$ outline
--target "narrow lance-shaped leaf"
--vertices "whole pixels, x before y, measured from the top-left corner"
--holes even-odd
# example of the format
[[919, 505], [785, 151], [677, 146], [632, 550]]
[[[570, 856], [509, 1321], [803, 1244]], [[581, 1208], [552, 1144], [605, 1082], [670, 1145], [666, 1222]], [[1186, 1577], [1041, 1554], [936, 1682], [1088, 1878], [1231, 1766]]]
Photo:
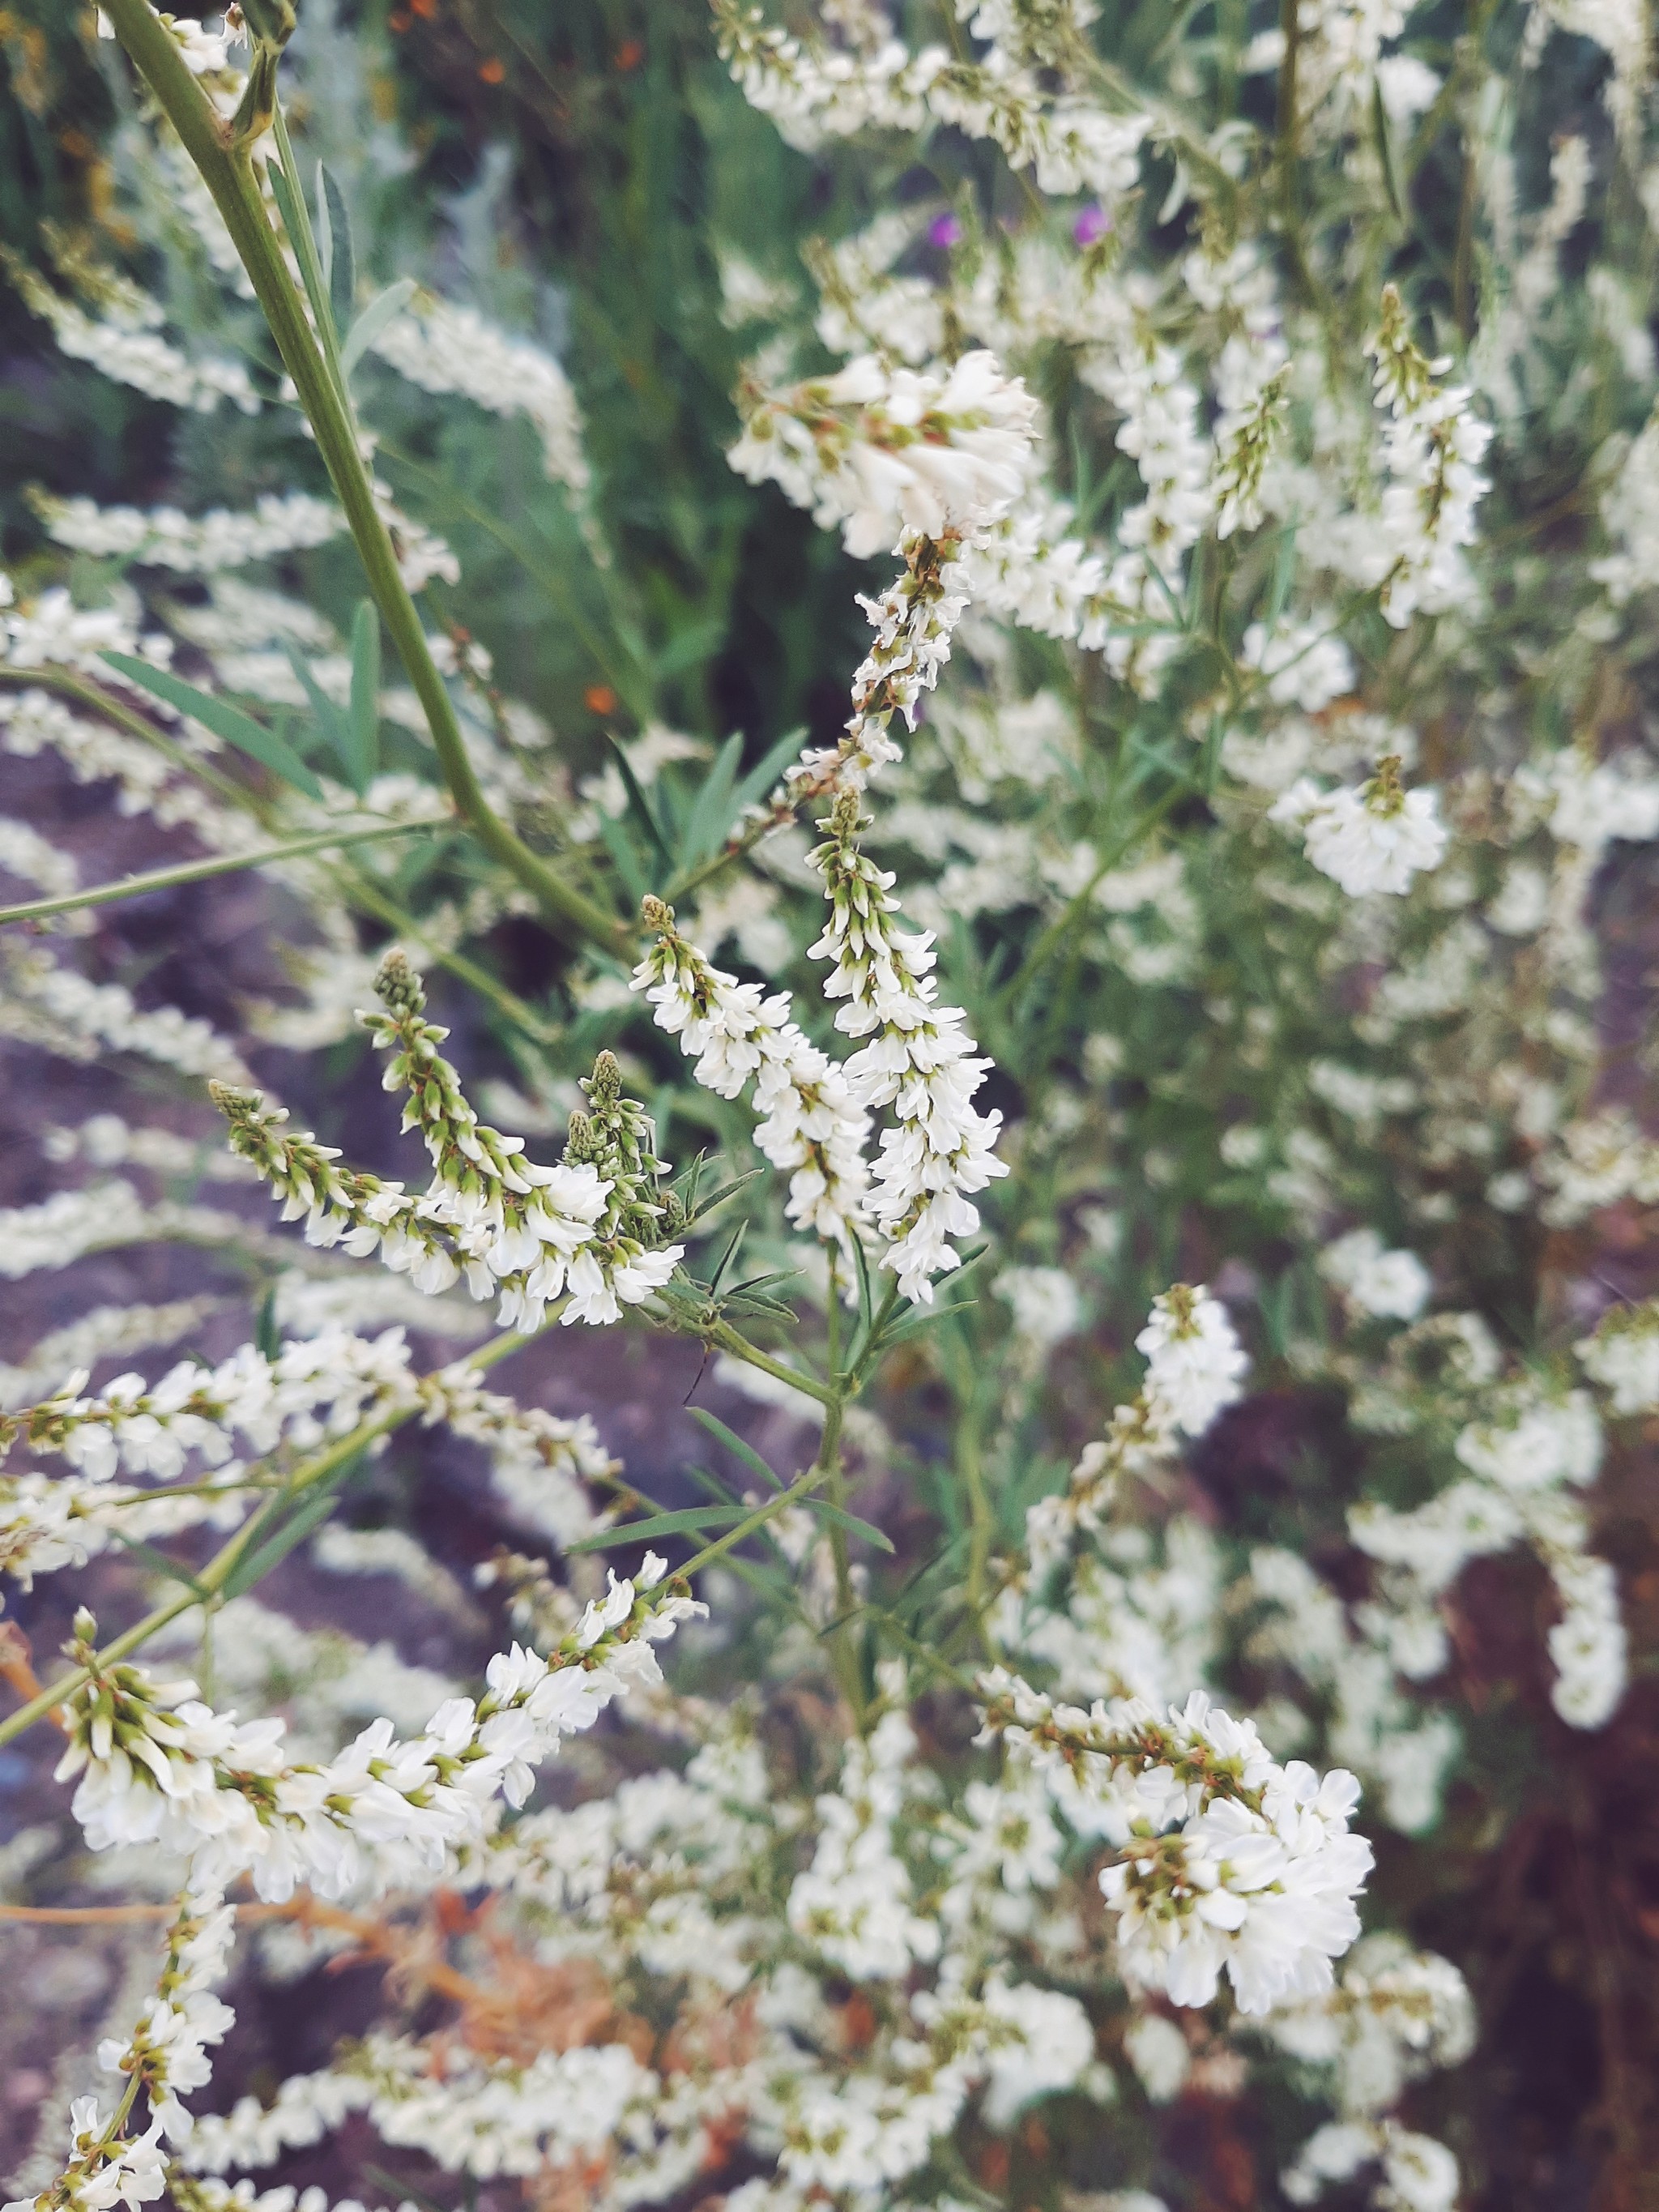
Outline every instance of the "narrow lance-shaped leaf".
[[363, 353], [371, 347], [384, 330], [404, 311], [417, 289], [414, 279], [404, 277], [392, 283], [370, 301], [349, 327], [341, 344], [342, 372], [349, 378]]
[[349, 214], [338, 185], [327, 167], [319, 163], [319, 201], [320, 216], [327, 222], [333, 249], [324, 271], [324, 282], [337, 334], [343, 337], [354, 320], [356, 282], [355, 258]]
[[320, 799], [324, 792], [316, 776], [283, 738], [228, 702], [132, 656], [111, 650], [100, 657], [128, 682], [198, 721], [206, 728], [313, 799]]
[[358, 606], [353, 627], [350, 711], [343, 726], [347, 742], [345, 763], [349, 778], [360, 795], [368, 787], [378, 766], [379, 711], [381, 666], [380, 632], [378, 613], [373, 602], [366, 598]]

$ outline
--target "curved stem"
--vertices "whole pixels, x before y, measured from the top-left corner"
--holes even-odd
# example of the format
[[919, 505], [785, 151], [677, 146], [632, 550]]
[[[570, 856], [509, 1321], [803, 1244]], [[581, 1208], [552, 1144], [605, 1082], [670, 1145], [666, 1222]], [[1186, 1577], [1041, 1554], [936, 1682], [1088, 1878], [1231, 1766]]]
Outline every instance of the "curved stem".
[[143, 0], [111, 0], [106, 10], [118, 38], [179, 137], [220, 210], [310, 423], [350, 530], [372, 593], [425, 715], [445, 780], [459, 811], [488, 852], [535, 894], [547, 915], [568, 936], [617, 951], [632, 943], [628, 927], [556, 874], [490, 807], [471, 762], [453, 702], [428, 649], [418, 613], [403, 579], [349, 413], [311, 326], [253, 179], [251, 151], [216, 114], [190, 72], [172, 35]]

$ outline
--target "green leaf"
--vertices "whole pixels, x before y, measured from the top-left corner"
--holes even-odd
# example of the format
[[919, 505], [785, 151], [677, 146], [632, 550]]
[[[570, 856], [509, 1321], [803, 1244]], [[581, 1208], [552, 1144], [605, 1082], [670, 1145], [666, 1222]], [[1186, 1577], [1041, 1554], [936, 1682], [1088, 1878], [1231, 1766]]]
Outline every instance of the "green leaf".
[[343, 724], [349, 747], [344, 762], [352, 786], [361, 795], [373, 779], [379, 761], [379, 700], [381, 671], [381, 647], [379, 614], [372, 599], [365, 599], [358, 606], [353, 627], [349, 718]]
[[172, 1559], [149, 1543], [127, 1536], [118, 1528], [112, 1532], [130, 1554], [156, 1573], [185, 1585], [205, 1602], [210, 1595], [194, 1575], [180, 1563]]
[[672, 638], [653, 663], [652, 672], [655, 681], [664, 682], [711, 659], [720, 649], [726, 635], [726, 621], [720, 616], [688, 625]]
[[341, 363], [343, 374], [349, 378], [359, 360], [392, 321], [403, 312], [418, 288], [414, 279], [406, 277], [394, 281], [368, 303], [351, 325], [341, 344]]
[[734, 1316], [768, 1318], [787, 1325], [799, 1323], [799, 1316], [794, 1308], [778, 1299], [739, 1286], [727, 1294], [723, 1303], [723, 1310]]
[[738, 784], [733, 793], [733, 818], [765, 797], [799, 753], [808, 733], [804, 725], [784, 733]]
[[709, 1294], [712, 1298], [717, 1298], [726, 1274], [746, 1235], [749, 1224], [746, 1221], [740, 1221], [733, 1228], [709, 1281]]
[[616, 761], [624, 786], [629, 811], [643, 828], [665, 866], [672, 867], [672, 856], [666, 837], [623, 748], [615, 739], [607, 736], [607, 740]]
[[724, 742], [697, 794], [680, 840], [678, 865], [682, 872], [694, 866], [720, 842], [733, 815], [732, 794], [743, 744], [741, 735], [735, 732]]
[[641, 898], [652, 886], [642, 870], [636, 845], [629, 834], [623, 820], [607, 815], [602, 809], [599, 811], [598, 823], [600, 838], [619, 874], [631, 905], [636, 910]]
[[781, 1492], [787, 1486], [755, 1449], [705, 1408], [691, 1407], [690, 1411], [693, 1419], [752, 1471], [759, 1474], [773, 1491]]
[[313, 231], [324, 288], [328, 291], [331, 284], [333, 244], [331, 218], [323, 181], [325, 172], [323, 164], [319, 161], [315, 197], [316, 211]]
[[884, 1553], [894, 1555], [896, 1547], [885, 1534], [877, 1527], [819, 1497], [809, 1495], [801, 1501], [812, 1511], [842, 1526]]
[[255, 1347], [266, 1359], [273, 1362], [281, 1355], [282, 1341], [276, 1317], [276, 1290], [273, 1284], [262, 1300], [256, 1323], [254, 1340]]
[[706, 1199], [701, 1198], [694, 1185], [690, 1195], [684, 1201], [687, 1210], [685, 1226], [689, 1229], [699, 1223], [726, 1200], [764, 1173], [764, 1169], [754, 1169], [723, 1183]]
[[1296, 574], [1297, 530], [1293, 523], [1281, 533], [1275, 556], [1267, 602], [1263, 613], [1264, 626], [1268, 638], [1273, 635], [1285, 605]]
[[337, 337], [349, 330], [354, 317], [356, 280], [355, 260], [349, 213], [337, 182], [325, 165], [318, 163], [319, 236], [328, 235], [332, 251], [323, 256], [323, 281], [328, 297]]
[[294, 674], [306, 693], [312, 714], [327, 742], [349, 776], [353, 756], [351, 733], [345, 715], [321, 688], [291, 641], [284, 643], [283, 650]]
[[337, 1502], [338, 1492], [364, 1464], [364, 1455], [360, 1451], [308, 1493], [296, 1511], [264, 1542], [253, 1547], [238, 1560], [221, 1587], [227, 1600], [242, 1594], [258, 1583], [329, 1516]]
[[565, 1548], [569, 1555], [615, 1548], [659, 1535], [701, 1533], [704, 1530], [731, 1526], [746, 1517], [755, 1509], [738, 1505], [696, 1507], [656, 1514], [645, 1519], [601, 1531], [568, 1544]]
[[867, 1341], [873, 1324], [875, 1304], [872, 1283], [866, 1254], [860, 1239], [855, 1235], [850, 1240], [859, 1288], [860, 1332], [862, 1340]]
[[215, 734], [261, 763], [283, 780], [317, 800], [324, 795], [316, 776], [283, 739], [228, 702], [132, 656], [111, 651], [100, 657], [131, 684], [198, 720]]
[[1371, 119], [1374, 136], [1379, 155], [1389, 204], [1396, 221], [1403, 226], [1406, 221], [1395, 174], [1390, 130], [1382, 99], [1380, 77], [1373, 75], [1371, 92]]

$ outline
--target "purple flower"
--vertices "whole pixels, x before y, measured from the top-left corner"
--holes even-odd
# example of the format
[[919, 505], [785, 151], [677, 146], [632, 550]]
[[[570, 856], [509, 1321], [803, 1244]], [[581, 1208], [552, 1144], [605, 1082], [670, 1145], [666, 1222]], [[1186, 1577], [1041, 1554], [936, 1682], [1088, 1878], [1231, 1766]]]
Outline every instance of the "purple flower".
[[1091, 202], [1079, 212], [1073, 224], [1073, 237], [1079, 246], [1086, 248], [1111, 233], [1115, 228], [1114, 218], [1097, 204]]
[[964, 234], [962, 223], [954, 213], [947, 212], [938, 216], [930, 223], [927, 233], [928, 244], [937, 248], [947, 249], [960, 244]]

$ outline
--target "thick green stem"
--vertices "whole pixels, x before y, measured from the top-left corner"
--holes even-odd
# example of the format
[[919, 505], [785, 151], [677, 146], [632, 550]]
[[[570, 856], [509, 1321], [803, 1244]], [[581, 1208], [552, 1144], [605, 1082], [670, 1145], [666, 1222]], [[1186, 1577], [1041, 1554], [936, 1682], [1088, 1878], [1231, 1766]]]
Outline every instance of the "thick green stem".
[[[846, 1528], [839, 1521], [832, 1521], [830, 1533], [836, 1577], [837, 1612], [842, 1617], [849, 1614], [854, 1606]], [[840, 1329], [841, 1314], [837, 1272], [832, 1255], [826, 1309], [828, 1370], [838, 1376], [841, 1368]], [[825, 1437], [829, 1439], [830, 1422], [835, 1427], [830, 1475], [830, 1501], [839, 1510], [846, 1510], [846, 1485], [837, 1446], [843, 1401], [839, 1398], [826, 1419]]]
[[568, 935], [621, 952], [633, 941], [628, 927], [556, 874], [490, 808], [471, 763], [448, 690], [429, 653], [417, 610], [404, 582], [346, 405], [311, 327], [254, 179], [250, 149], [236, 143], [191, 76], [173, 37], [143, 0], [111, 0], [107, 10], [118, 38], [173, 125], [215, 200], [258, 300], [323, 457], [362, 560], [370, 590], [425, 715], [444, 777], [459, 809], [488, 852], [535, 894], [549, 917]]
[[300, 858], [316, 852], [383, 840], [446, 826], [442, 823], [411, 822], [361, 830], [325, 831], [258, 851], [183, 863], [73, 894], [0, 908], [0, 925], [44, 920], [62, 914], [107, 904], [250, 868]]

